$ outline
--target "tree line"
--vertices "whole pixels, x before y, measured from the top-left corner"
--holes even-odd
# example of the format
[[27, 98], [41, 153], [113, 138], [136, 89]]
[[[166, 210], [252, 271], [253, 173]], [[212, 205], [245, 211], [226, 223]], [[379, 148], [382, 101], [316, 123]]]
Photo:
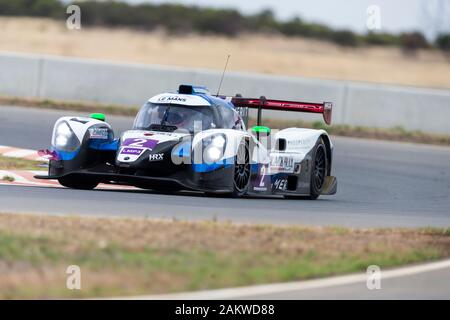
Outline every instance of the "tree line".
[[193, 32], [203, 34], [214, 34], [234, 37], [244, 33], [271, 33], [280, 34], [290, 37], [305, 37], [333, 42], [341, 46], [354, 47], [366, 45], [397, 46], [409, 52], [424, 48], [438, 48], [450, 53], [450, 33], [442, 34], [437, 37], [434, 42], [429, 42], [421, 32], [411, 32], [399, 34], [372, 32], [363, 35], [355, 33], [349, 30], [336, 30], [321, 24], [307, 22], [298, 17], [285, 21], [280, 21], [275, 18], [273, 12], [269, 10], [264, 10], [259, 13], [251, 15], [244, 15], [233, 9], [219, 9], [205, 8], [175, 4], [131, 4], [113, 1], [75, 1], [70, 3], [58, 0], [0, 0], [0, 15], [9, 16], [22, 16], [45, 17], [60, 19], [67, 19], [66, 8], [71, 3], [80, 6], [82, 14], [82, 24], [86, 26], [129, 27], [144, 30], [152, 30], [162, 27], [171, 33], [178, 34]]

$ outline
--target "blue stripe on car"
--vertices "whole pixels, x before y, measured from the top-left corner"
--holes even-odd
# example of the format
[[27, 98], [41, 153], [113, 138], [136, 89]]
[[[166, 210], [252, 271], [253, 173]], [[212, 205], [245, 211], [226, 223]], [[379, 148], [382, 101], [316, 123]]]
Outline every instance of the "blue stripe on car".
[[119, 147], [118, 142], [119, 144], [119, 139], [118, 139], [111, 141], [105, 142], [105, 140], [99, 139], [91, 139], [89, 143], [89, 148], [97, 150], [110, 151], [117, 151]]
[[73, 151], [66, 151], [58, 150], [54, 150], [57, 154], [58, 158], [61, 160], [65, 160], [65, 161], [74, 159], [79, 152], [80, 149], [77, 149]]

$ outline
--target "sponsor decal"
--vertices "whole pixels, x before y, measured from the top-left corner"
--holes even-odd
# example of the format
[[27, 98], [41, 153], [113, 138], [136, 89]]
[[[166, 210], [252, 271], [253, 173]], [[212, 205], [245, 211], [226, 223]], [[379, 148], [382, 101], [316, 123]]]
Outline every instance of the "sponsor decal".
[[178, 96], [160, 96], [162, 97], [158, 98], [158, 102], [173, 102], [171, 101], [180, 102], [186, 102], [187, 100], [188, 99]]
[[164, 157], [163, 153], [158, 153], [160, 154], [150, 154], [149, 157], [149, 161], [159, 161], [163, 160], [163, 155]]
[[267, 187], [258, 187], [256, 185], [253, 189], [255, 190], [253, 191], [267, 191]]
[[297, 140], [289, 140], [287, 141], [287, 145], [290, 147], [295, 147], [308, 146], [309, 144], [309, 140], [299, 139]]
[[106, 128], [90, 128], [88, 129], [90, 136], [90, 138], [93, 139], [108, 139], [108, 129]]
[[265, 191], [267, 190], [266, 183], [265, 179], [267, 175], [267, 167], [264, 165], [262, 165], [260, 169], [260, 177], [258, 185], [254, 187], [254, 190], [259, 191]]
[[137, 148], [124, 147], [121, 152], [121, 154], [136, 155], [140, 155], [142, 153], [143, 149]]
[[272, 173], [276, 172], [281, 173], [292, 173], [294, 170], [294, 161], [293, 157], [277, 155], [278, 156], [273, 156], [272, 155], [270, 164], [271, 166], [271, 171]]
[[286, 190], [287, 184], [287, 179], [285, 178], [279, 178], [275, 180], [274, 184], [274, 188], [278, 190]]
[[271, 185], [271, 180], [270, 182], [271, 177], [269, 173], [269, 166], [264, 164], [259, 164], [258, 174], [255, 174], [252, 178], [252, 185], [253, 191], [262, 192], [267, 193]]
[[157, 135], [168, 136], [176, 136], [178, 135], [170, 132], [157, 132]]
[[136, 147], [141, 148], [147, 148], [151, 150], [158, 144], [158, 140], [141, 138], [128, 138], [123, 141], [122, 146]]

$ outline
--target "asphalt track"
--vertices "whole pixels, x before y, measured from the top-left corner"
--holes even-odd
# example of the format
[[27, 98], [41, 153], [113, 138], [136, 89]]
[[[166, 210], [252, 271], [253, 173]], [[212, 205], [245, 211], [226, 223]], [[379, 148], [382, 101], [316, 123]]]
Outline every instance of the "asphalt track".
[[414, 300], [419, 299], [450, 300], [450, 268], [429, 272], [382, 280], [380, 289], [368, 290], [365, 281], [355, 283], [339, 285], [323, 288], [318, 288], [306, 290], [297, 290], [281, 292], [274, 294], [264, 294], [245, 297], [245, 299], [259, 299], [264, 300], [269, 299], [292, 300], [328, 300], [347, 299], [356, 300], [403, 299]]
[[[82, 191], [59, 188], [0, 186], [0, 211], [60, 214], [143, 216], [184, 219], [208, 219], [229, 220], [237, 222], [251, 222], [285, 224], [339, 225], [361, 227], [386, 227], [399, 226], [406, 227], [427, 226], [450, 227], [450, 148], [425, 145], [333, 137], [335, 145], [335, 158], [333, 170], [338, 179], [338, 193], [334, 196], [322, 197], [315, 201], [282, 199], [278, 197], [233, 199], [217, 197], [206, 197], [197, 193], [164, 194], [148, 191]], [[0, 106], [0, 145], [36, 149], [48, 147], [53, 124], [59, 116], [68, 115], [68, 111], [52, 111], [41, 109], [24, 108]], [[133, 118], [107, 116], [107, 120], [114, 126], [117, 134], [131, 126]]]

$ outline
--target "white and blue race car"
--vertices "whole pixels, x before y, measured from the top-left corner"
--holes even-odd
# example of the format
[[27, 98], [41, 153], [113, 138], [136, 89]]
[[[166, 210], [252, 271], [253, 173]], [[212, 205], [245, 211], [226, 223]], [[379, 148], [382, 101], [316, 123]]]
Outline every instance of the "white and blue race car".
[[[79, 189], [93, 189], [100, 183], [116, 183], [157, 190], [192, 190], [210, 193], [222, 193], [238, 197], [248, 194], [279, 195], [315, 199], [321, 195], [336, 194], [337, 180], [331, 173], [333, 154], [333, 145], [327, 133], [323, 130], [288, 128], [277, 131], [261, 125], [262, 110], [272, 110], [322, 113], [325, 121], [329, 125], [331, 118], [332, 102], [312, 103], [270, 100], [263, 97], [251, 99], [238, 96], [233, 97], [211, 96], [205, 88], [182, 84], [176, 93], [163, 93], [150, 98], [142, 107], [137, 115], [132, 129], [123, 133], [115, 140], [113, 130], [102, 114], [93, 114], [89, 117], [66, 116], [58, 119], [54, 126], [50, 149], [39, 152], [50, 159], [48, 175], [35, 177], [41, 179], [57, 179], [62, 186]], [[257, 109], [257, 125], [247, 130], [249, 109]]]

